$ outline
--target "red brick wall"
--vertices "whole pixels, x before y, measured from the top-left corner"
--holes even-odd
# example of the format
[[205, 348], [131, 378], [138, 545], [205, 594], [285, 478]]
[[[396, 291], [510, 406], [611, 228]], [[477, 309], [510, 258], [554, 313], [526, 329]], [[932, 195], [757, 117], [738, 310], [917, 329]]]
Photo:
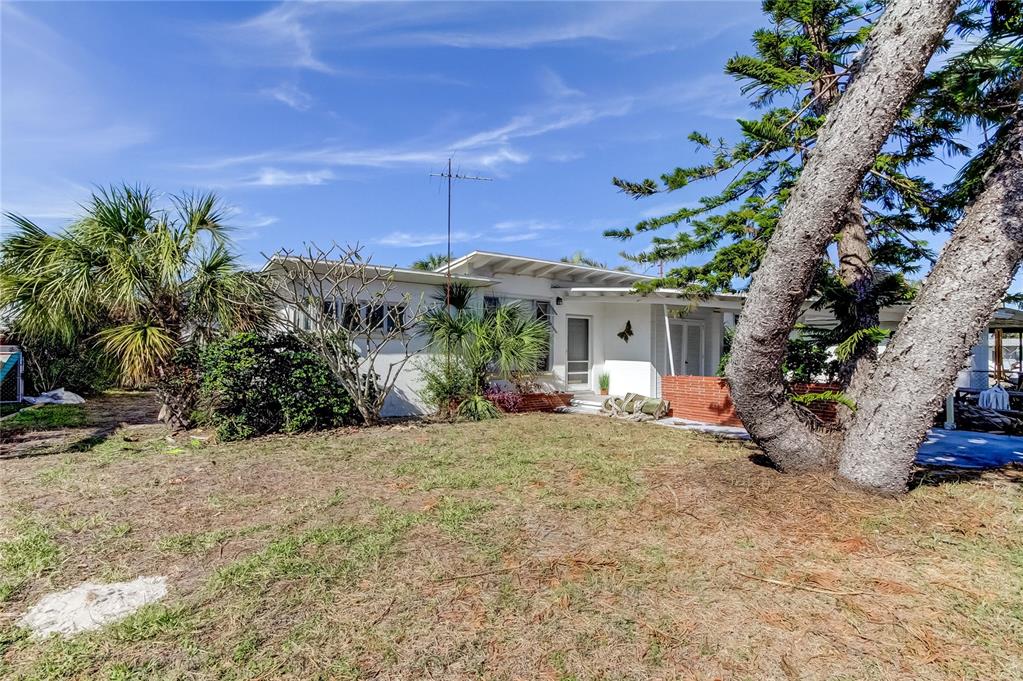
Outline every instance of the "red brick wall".
[[679, 375], [681, 376], [664, 376], [661, 381], [661, 398], [670, 401], [671, 408], [667, 415], [684, 419], [717, 425], [738, 426], [742, 425], [735, 412], [726, 381], [722, 378], [706, 376]]
[[560, 407], [566, 407], [571, 405], [572, 393], [529, 393], [521, 395], [521, 402], [517, 410], [519, 412], [548, 412]]
[[[738, 426], [742, 425], [734, 410], [727, 383], [723, 378], [706, 376], [685, 376], [663, 376], [661, 382], [661, 398], [669, 401], [671, 405], [669, 416], [715, 425]], [[837, 416], [837, 404], [826, 402], [819, 402], [806, 406], [825, 422], [833, 422]], [[792, 385], [793, 392], [798, 394], [814, 393], [840, 389], [837, 385], [802, 383]]]
[[[831, 402], [816, 402], [804, 405], [826, 423], [832, 423], [836, 421], [838, 417], [838, 407], [837, 403]], [[817, 393], [831, 391], [840, 391], [841, 387], [835, 384], [803, 383], [796, 383], [791, 386], [792, 392], [798, 395], [812, 393]]]

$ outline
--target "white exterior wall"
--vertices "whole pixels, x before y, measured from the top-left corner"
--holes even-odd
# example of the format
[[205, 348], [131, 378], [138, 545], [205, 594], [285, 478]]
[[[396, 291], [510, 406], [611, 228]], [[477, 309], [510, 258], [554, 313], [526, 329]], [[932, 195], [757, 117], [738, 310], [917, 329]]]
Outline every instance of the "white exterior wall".
[[[698, 323], [703, 327], [704, 349], [702, 366], [695, 373], [708, 376], [715, 375], [720, 361], [725, 326], [734, 324], [738, 304], [734, 301], [702, 302], [685, 306], [676, 299], [609, 294], [605, 295], [569, 295], [567, 289], [585, 284], [527, 275], [513, 275], [482, 269], [463, 273], [477, 276], [492, 277], [498, 283], [477, 290], [480, 298], [488, 294], [505, 300], [546, 301], [551, 305], [551, 373], [538, 381], [558, 389], [566, 389], [567, 319], [575, 315], [590, 319], [590, 370], [588, 384], [570, 386], [577, 392], [596, 392], [599, 388], [598, 376], [605, 371], [611, 376], [610, 393], [620, 395], [629, 392], [660, 395], [660, 378], [671, 373], [665, 319], [665, 304], [669, 312], [669, 324], [674, 320]], [[416, 365], [422, 361], [426, 338], [417, 336], [411, 347], [421, 353], [408, 361], [385, 405], [384, 416], [423, 414], [428, 410], [418, 395], [422, 379]], [[437, 290], [437, 285], [396, 282], [388, 299], [397, 303], [406, 292], [415, 304], [421, 300], [429, 306]], [[987, 341], [975, 346], [969, 368], [987, 370], [989, 350]], [[394, 351], [378, 355], [376, 371], [383, 374], [391, 362], [401, 361], [402, 348], [395, 342]], [[881, 325], [893, 329], [903, 317], [904, 309], [889, 309], [882, 313]], [[963, 371], [959, 384], [980, 383], [984, 376]], [[805, 315], [814, 324], [828, 323], [827, 313], [809, 312]], [[617, 336], [630, 321], [633, 334], [627, 343]], [[675, 373], [683, 373], [687, 368], [676, 366]]]

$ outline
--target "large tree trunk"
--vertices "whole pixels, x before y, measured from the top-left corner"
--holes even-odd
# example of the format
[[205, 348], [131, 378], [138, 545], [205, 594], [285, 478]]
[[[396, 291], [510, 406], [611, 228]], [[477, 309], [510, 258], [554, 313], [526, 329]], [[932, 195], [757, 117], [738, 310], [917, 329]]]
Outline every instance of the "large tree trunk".
[[[879, 311], [874, 293], [874, 274], [867, 230], [867, 222], [863, 214], [861, 197], [857, 193], [850, 202], [836, 244], [839, 281], [855, 295], [856, 302], [848, 318], [839, 318], [839, 324], [853, 331], [877, 326], [879, 320]], [[804, 33], [819, 53], [810, 60], [816, 71], [823, 75], [812, 83], [811, 93], [814, 101], [812, 110], [818, 117], [825, 117], [840, 95], [835, 66], [826, 56], [834, 47], [828, 40], [827, 12], [822, 15], [812, 16], [804, 26]], [[877, 353], [869, 343], [864, 345], [840, 365], [838, 379], [843, 387], [848, 387], [855, 377], [868, 373]]]
[[[847, 210], [846, 219], [838, 237], [837, 247], [839, 278], [843, 285], [852, 292], [855, 301], [849, 319], [839, 320], [852, 331], [867, 329], [878, 325], [880, 312], [874, 289], [874, 274], [865, 218], [863, 214], [861, 198], [857, 195], [853, 197]], [[863, 343], [858, 346], [850, 357], [842, 362], [838, 377], [839, 382], [845, 389], [853, 384], [855, 379], [869, 373], [876, 356], [876, 350], [871, 343]]]
[[787, 341], [808, 292], [815, 271], [830, 241], [843, 225], [849, 205], [923, 73], [924, 68], [941, 39], [957, 4], [956, 0], [893, 0], [871, 33], [852, 83], [836, 104], [817, 137], [816, 146], [800, 176], [770, 242], [764, 259], [755, 276], [737, 329], [727, 373], [738, 414], [755, 441], [780, 468], [788, 471], [822, 469], [834, 461], [825, 439], [798, 414], [785, 395], [781, 371]]
[[986, 179], [984, 191], [966, 213], [884, 354], [860, 398], [841, 450], [839, 473], [856, 485], [885, 493], [904, 492], [918, 448], [932, 422], [936, 409], [950, 389], [969, 352], [1013, 278], [1023, 254], [1023, 122], [1018, 114], [998, 142], [1002, 147], [995, 165]]

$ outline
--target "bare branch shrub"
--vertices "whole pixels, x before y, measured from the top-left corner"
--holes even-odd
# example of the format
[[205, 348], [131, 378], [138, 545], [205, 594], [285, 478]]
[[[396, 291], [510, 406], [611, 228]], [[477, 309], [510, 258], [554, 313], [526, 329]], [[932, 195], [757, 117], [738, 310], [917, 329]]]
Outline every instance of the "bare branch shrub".
[[269, 256], [266, 271], [270, 292], [280, 306], [279, 320], [321, 357], [350, 395], [364, 421], [369, 425], [378, 422], [387, 396], [394, 386], [409, 359], [415, 354], [416, 327], [423, 312], [423, 299], [413, 300], [409, 293], [399, 291], [394, 282], [394, 269], [372, 265], [369, 258], [363, 258], [360, 245], [342, 246], [336, 243], [325, 249], [313, 244], [304, 245], [301, 250], [282, 249]]

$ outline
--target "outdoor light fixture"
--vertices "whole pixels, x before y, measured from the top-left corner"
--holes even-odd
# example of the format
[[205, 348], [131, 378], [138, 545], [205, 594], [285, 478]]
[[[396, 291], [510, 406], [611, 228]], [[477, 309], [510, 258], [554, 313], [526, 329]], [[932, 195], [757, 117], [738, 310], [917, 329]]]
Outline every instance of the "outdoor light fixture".
[[555, 302], [556, 305], [561, 305], [563, 304], [563, 300], [562, 297], [556, 297]]

